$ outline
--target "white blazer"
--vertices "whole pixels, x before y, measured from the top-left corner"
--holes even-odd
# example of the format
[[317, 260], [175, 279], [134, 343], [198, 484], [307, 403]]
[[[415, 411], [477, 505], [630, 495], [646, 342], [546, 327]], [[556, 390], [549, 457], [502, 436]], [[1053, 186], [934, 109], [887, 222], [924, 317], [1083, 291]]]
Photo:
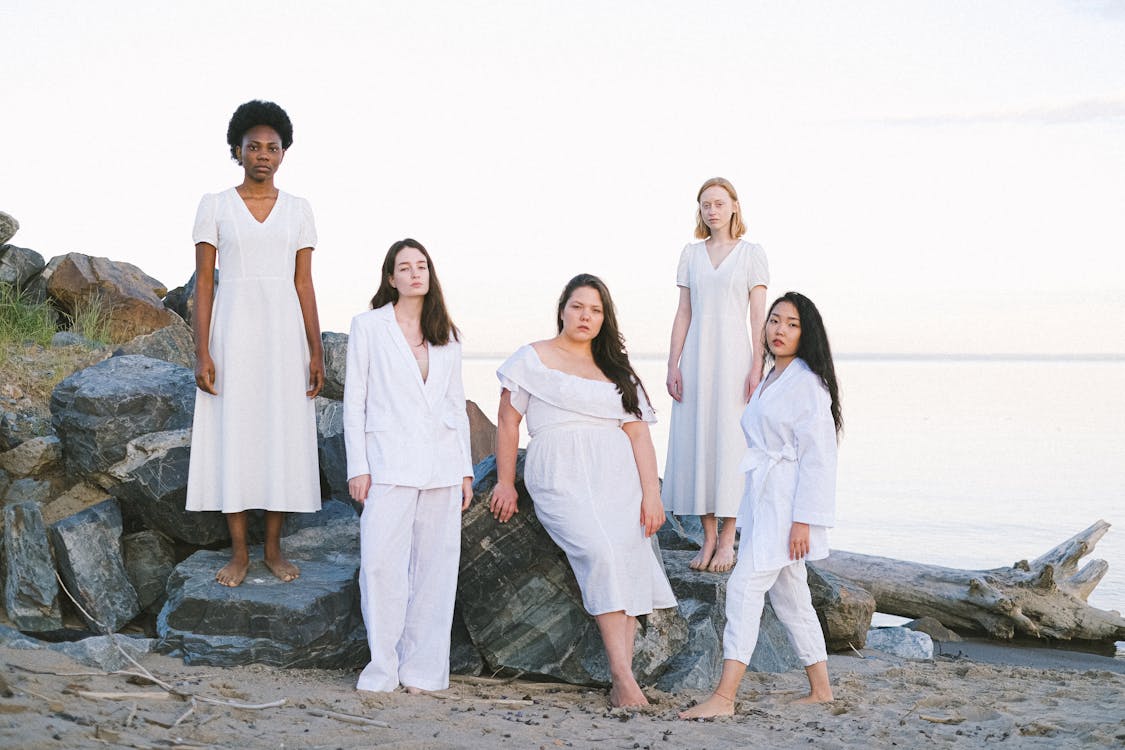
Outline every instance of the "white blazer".
[[459, 485], [464, 477], [473, 476], [468, 422], [461, 370], [461, 345], [455, 340], [444, 346], [430, 346], [428, 379], [423, 382], [420, 369], [394, 316], [392, 304], [354, 316], [348, 343], [344, 401], [344, 423], [348, 478], [370, 473], [373, 483], [397, 485], [423, 489]]

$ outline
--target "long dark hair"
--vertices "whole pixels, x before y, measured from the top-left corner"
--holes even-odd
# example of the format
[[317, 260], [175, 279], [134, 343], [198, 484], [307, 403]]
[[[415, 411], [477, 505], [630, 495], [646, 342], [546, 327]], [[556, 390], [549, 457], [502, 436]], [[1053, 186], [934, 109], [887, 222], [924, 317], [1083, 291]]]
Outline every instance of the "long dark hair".
[[576, 289], [586, 287], [594, 289], [600, 295], [603, 311], [603, 321], [600, 331], [591, 343], [593, 357], [596, 365], [616, 386], [621, 395], [622, 405], [625, 411], [643, 419], [639, 401], [638, 388], [647, 396], [647, 391], [629, 361], [624, 339], [619, 329], [614, 306], [608, 289], [601, 279], [590, 274], [579, 274], [569, 281], [559, 298], [556, 315], [558, 332], [563, 330], [562, 312]]
[[[837, 434], [843, 429], [842, 413], [836, 376], [827, 333], [820, 314], [813, 302], [802, 294], [790, 291], [775, 300], [768, 309], [771, 316], [778, 303], [789, 302], [796, 308], [800, 319], [801, 332], [796, 353], [821, 380], [827, 389], [831, 399], [831, 412]], [[769, 359], [773, 359], [763, 330], [762, 346]]]
[[448, 344], [451, 338], [459, 341], [459, 329], [453, 324], [446, 307], [441, 287], [430, 255], [422, 244], [412, 238], [405, 238], [394, 243], [390, 246], [382, 265], [382, 274], [379, 288], [371, 300], [371, 309], [376, 309], [390, 303], [396, 303], [399, 298], [398, 290], [389, 283], [393, 276], [398, 253], [407, 247], [419, 250], [426, 259], [429, 272], [429, 288], [424, 298], [421, 319], [421, 330], [424, 339], [432, 345], [439, 346]]

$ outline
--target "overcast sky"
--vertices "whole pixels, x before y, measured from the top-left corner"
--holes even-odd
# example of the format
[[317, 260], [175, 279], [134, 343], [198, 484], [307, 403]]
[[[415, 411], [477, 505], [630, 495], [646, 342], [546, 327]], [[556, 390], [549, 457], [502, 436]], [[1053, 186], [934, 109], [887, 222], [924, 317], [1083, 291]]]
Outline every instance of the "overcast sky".
[[695, 193], [704, 178], [726, 175], [739, 189], [751, 239], [765, 246], [773, 273], [770, 296], [797, 289], [819, 303], [837, 352], [1125, 353], [1125, 2], [1048, 0], [989, 2], [510, 1], [397, 2], [72, 2], [0, 0], [3, 95], [0, 99], [0, 207], [23, 225], [13, 242], [52, 257], [72, 250], [132, 262], [173, 288], [193, 272], [192, 222], [200, 194], [226, 189], [242, 179], [224, 144], [227, 121], [237, 105], [253, 97], [278, 101], [295, 121], [295, 141], [276, 180], [281, 188], [312, 201], [320, 235], [313, 268], [324, 330], [344, 330], [378, 285], [377, 267], [390, 242], [411, 235], [429, 247], [469, 352], [503, 352], [552, 332], [554, 300], [568, 278], [581, 271], [602, 275], [614, 293], [632, 351], [664, 353], [676, 300], [675, 265], [683, 244], [691, 239]]

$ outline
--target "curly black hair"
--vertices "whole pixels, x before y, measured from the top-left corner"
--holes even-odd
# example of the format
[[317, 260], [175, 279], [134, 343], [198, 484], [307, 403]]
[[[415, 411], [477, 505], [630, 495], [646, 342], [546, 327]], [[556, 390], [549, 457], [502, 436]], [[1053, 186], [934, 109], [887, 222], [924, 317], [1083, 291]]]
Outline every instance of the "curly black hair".
[[227, 139], [232, 158], [237, 162], [236, 148], [241, 146], [242, 138], [248, 130], [260, 125], [271, 127], [281, 136], [283, 149], [288, 149], [293, 141], [293, 128], [289, 117], [285, 110], [275, 103], [261, 100], [252, 100], [239, 106], [233, 114], [228, 126]]

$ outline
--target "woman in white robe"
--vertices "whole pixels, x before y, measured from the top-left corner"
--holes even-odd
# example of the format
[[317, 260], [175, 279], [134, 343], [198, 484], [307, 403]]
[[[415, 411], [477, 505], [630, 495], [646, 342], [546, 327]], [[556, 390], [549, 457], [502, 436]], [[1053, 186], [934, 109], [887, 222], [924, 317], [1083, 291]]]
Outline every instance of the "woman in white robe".
[[450, 639], [460, 551], [461, 513], [472, 499], [472, 465], [461, 368], [460, 334], [449, 318], [428, 251], [413, 239], [404, 239], [391, 246], [383, 263], [381, 283], [368, 311], [353, 318], [349, 339], [344, 400], [344, 423], [350, 496], [364, 506], [360, 522], [361, 559], [359, 579], [362, 611], [372, 658], [358, 679], [357, 690], [390, 691], [401, 685], [411, 692], [448, 688]]
[[724, 662], [720, 682], [708, 699], [680, 714], [683, 719], [733, 714], [736, 692], [755, 648], [766, 593], [806, 670], [811, 693], [797, 702], [824, 702], [832, 700], [824, 638], [809, 592], [805, 562], [828, 556], [827, 529], [834, 524], [837, 436], [842, 424], [838, 390], [827, 336], [819, 312], [809, 299], [791, 291], [772, 304], [765, 326], [765, 341], [775, 365], [755, 391], [740, 420], [747, 444], [742, 466], [745, 475], [745, 491], [737, 520], [742, 534], [740, 556], [727, 586], [726, 623], [723, 639]]

